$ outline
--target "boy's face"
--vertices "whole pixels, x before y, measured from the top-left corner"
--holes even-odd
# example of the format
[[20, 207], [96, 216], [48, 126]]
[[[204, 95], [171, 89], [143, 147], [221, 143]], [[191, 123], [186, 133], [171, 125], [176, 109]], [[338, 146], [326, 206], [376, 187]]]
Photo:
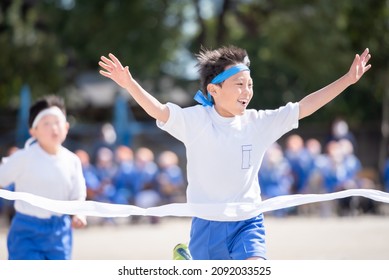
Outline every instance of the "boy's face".
[[239, 115], [243, 115], [245, 110], [247, 107], [253, 96], [253, 82], [250, 75], [250, 71], [241, 71], [225, 80], [221, 85], [217, 85], [209, 84], [207, 88], [213, 98], [215, 102], [215, 109], [221, 116], [226, 117], [233, 117]]
[[65, 141], [68, 131], [69, 127], [69, 123], [61, 119], [57, 116], [53, 115], [46, 115], [39, 121], [36, 127], [30, 129], [30, 134], [35, 138], [36, 138], [41, 147], [48, 153], [56, 153], [60, 145]]

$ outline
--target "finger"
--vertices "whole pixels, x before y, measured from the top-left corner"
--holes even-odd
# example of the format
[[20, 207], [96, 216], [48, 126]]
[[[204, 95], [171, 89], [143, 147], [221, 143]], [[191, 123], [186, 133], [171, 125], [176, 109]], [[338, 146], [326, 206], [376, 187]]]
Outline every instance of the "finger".
[[371, 68], [371, 64], [370, 64], [366, 66], [365, 65], [364, 72], [366, 72]]
[[360, 60], [360, 56], [357, 54], [356, 53], [354, 60], [352, 64], [353, 69], [354, 68], [359, 64]]
[[361, 55], [362, 59], [363, 59], [369, 54], [369, 50], [367, 47]]
[[369, 59], [370, 61], [371, 55], [369, 54], [365, 57], [364, 62], [365, 64], [368, 63]]
[[370, 52], [369, 54], [368, 50], [365, 50], [361, 55], [362, 58], [364, 59], [368, 57], [369, 55], [370, 57]]
[[110, 78], [111, 78], [111, 73], [109, 72], [105, 72], [107, 71], [100, 70], [99, 73], [103, 76]]
[[112, 67], [101, 61], [98, 63], [100, 67], [105, 68], [103, 69], [111, 71], [114, 69]]
[[101, 61], [102, 61], [113, 68], [115, 67], [114, 63], [109, 59], [106, 57], [105, 56], [101, 56]]
[[119, 67], [123, 68], [122, 64], [121, 63], [116, 57], [117, 56], [114, 56], [111, 52], [109, 55], [110, 59], [111, 58], [115, 65], [117, 65]]

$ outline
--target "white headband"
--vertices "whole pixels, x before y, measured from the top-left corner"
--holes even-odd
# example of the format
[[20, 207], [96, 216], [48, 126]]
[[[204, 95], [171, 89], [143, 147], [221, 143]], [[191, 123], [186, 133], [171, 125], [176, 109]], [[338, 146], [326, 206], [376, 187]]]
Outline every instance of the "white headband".
[[51, 107], [50, 107], [41, 111], [40, 112], [35, 118], [32, 125], [32, 128], [35, 128], [40, 120], [45, 116], [49, 115], [53, 115], [56, 116], [62, 121], [66, 122], [66, 118], [63, 112], [58, 107], [54, 106], [53, 106]]

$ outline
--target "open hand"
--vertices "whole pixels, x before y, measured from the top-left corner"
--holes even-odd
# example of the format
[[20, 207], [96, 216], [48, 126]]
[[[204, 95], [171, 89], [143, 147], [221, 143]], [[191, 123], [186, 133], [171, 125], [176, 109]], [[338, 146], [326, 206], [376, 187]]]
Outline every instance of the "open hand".
[[123, 67], [121, 63], [114, 55], [110, 53], [108, 58], [104, 56], [101, 56], [101, 59], [98, 64], [106, 71], [101, 70], [98, 72], [102, 75], [111, 79], [115, 82], [120, 86], [124, 88], [126, 88], [130, 83], [132, 79], [128, 66], [124, 67]]
[[371, 68], [371, 64], [367, 64], [371, 57], [370, 53], [368, 48], [366, 48], [364, 52], [360, 55], [356, 54], [355, 58], [350, 68], [348, 73], [351, 79], [351, 83], [353, 84], [357, 82], [364, 74], [366, 72]]

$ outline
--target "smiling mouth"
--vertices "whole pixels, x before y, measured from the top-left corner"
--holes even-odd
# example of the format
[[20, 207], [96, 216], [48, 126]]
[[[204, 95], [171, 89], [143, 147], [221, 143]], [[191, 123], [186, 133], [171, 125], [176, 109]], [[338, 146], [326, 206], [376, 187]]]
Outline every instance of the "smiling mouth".
[[238, 100], [238, 102], [244, 106], [246, 106], [248, 103], [248, 101], [246, 100]]

